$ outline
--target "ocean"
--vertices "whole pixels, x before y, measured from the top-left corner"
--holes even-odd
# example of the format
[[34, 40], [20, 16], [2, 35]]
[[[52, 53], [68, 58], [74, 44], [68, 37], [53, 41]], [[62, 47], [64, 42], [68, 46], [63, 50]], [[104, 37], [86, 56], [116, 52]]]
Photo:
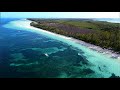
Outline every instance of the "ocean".
[[57, 36], [56, 34], [50, 34], [41, 30], [33, 29], [26, 27], [29, 21], [28, 21], [24, 19], [12, 19], [6, 18], [8, 19], [1, 19], [0, 32], [0, 78], [108, 78], [113, 74], [117, 75], [115, 76], [120, 76], [120, 62], [115, 59], [109, 57], [97, 52], [98, 51], [93, 51], [86, 47], [78, 44], [73, 41], [70, 40], [61, 36]]
[[94, 18], [94, 20], [103, 21], [105, 21], [115, 23], [120, 23], [120, 18]]

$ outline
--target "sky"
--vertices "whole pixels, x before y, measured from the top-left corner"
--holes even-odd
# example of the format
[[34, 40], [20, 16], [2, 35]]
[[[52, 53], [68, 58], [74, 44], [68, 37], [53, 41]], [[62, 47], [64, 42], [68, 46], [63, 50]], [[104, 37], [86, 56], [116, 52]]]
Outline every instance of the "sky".
[[120, 12], [0, 12], [2, 18], [120, 18]]

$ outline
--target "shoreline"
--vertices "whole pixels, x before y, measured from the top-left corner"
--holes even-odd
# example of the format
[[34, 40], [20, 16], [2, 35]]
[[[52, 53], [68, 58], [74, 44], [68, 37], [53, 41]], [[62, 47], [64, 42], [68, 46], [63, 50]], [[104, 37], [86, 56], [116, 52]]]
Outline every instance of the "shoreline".
[[[45, 30], [38, 28], [35, 27], [30, 25], [31, 22], [35, 22], [30, 20], [24, 19], [21, 20], [15, 21], [12, 22], [13, 25], [18, 26], [21, 28], [24, 27], [28, 29], [34, 29], [33, 33], [34, 32], [43, 33], [48, 33], [52, 35], [56, 35], [63, 38], [67, 40], [67, 39], [81, 45], [86, 47], [93, 51], [95, 51], [104, 55], [106, 55], [110, 57], [111, 58], [116, 59], [120, 59], [120, 54], [117, 54], [119, 53], [112, 51], [114, 50], [104, 49], [102, 47], [91, 44], [81, 40], [76, 39], [72, 37], [68, 37], [63, 35], [51, 32], [47, 30]], [[19, 21], [19, 22], [17, 25], [16, 22], [17, 22]], [[40, 31], [42, 32], [39, 32]]]
[[[94, 51], [96, 51], [103, 54], [109, 55], [111, 58], [120, 59], [120, 54], [118, 54], [119, 53], [112, 50], [109, 50], [109, 49], [105, 49], [99, 46], [97, 46], [93, 44], [87, 43], [88, 42], [82, 41], [82, 40], [79, 40], [72, 37], [68, 37], [60, 34], [54, 33], [47, 30], [44, 30], [45, 31], [64, 37], [65, 39], [70, 39], [71, 41], [73, 41], [86, 47], [88, 47], [90, 49]], [[36, 27], [33, 26], [30, 26], [31, 28], [36, 28]], [[34, 22], [34, 21], [28, 20], [28, 21]], [[40, 29], [40, 28], [37, 28], [37, 29]], [[26, 19], [27, 20], [27, 19]], [[43, 29], [42, 29], [43, 30]]]
[[[4, 26], [6, 28], [10, 28], [20, 31], [18, 30], [25, 31], [36, 33], [42, 35], [44, 35], [49, 38], [54, 39], [61, 42], [62, 43], [64, 43], [70, 46], [71, 47], [76, 48], [74, 49], [78, 50], [78, 55], [80, 55], [86, 58], [90, 64], [91, 65], [90, 69], [94, 71], [95, 71], [96, 75], [97, 74], [103, 75], [103, 77], [107, 78], [111, 76], [113, 74], [117, 75], [115, 76], [120, 76], [120, 55], [116, 54], [118, 53], [113, 53], [111, 50], [103, 49], [101, 47], [93, 45], [94, 44], [87, 43], [81, 40], [75, 39], [74, 38], [65, 36], [58, 34], [45, 30], [31, 26], [30, 25], [30, 24], [32, 21], [24, 19], [20, 20], [14, 21], [12, 21]], [[81, 54], [79, 53], [79, 49], [81, 51], [82, 49], [83, 53]]]
[[84, 41], [73, 38], [71, 39], [73, 40], [77, 43], [87, 47], [92, 50], [95, 51], [100, 52], [98, 53], [106, 54], [111, 56], [111, 58], [120, 59], [120, 54], [117, 54], [119, 53], [112, 50], [107, 49], [103, 49], [102, 47], [94, 45], [95, 44], [91, 44]]

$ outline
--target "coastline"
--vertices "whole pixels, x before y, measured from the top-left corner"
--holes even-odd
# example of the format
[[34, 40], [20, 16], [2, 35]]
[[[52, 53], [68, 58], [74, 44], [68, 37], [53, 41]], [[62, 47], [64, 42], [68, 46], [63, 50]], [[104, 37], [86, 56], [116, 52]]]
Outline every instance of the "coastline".
[[114, 50], [104, 49], [102, 47], [91, 44], [84, 41], [73, 38], [70, 39], [74, 41], [77, 43], [87, 47], [92, 50], [95, 51], [99, 52], [100, 53], [110, 55], [111, 58], [120, 59], [120, 54], [117, 54], [119, 53], [112, 51]]
[[[19, 27], [24, 29], [24, 27], [28, 29], [32, 29], [33, 32], [42, 33], [47, 33], [52, 35], [56, 35], [63, 38], [67, 40], [69, 40], [81, 45], [86, 47], [93, 51], [97, 51], [97, 52], [102, 54], [105, 55], [109, 56], [111, 58], [116, 59], [120, 59], [120, 54], [117, 54], [119, 53], [112, 51], [114, 50], [104, 49], [102, 47], [91, 44], [81, 40], [76, 39], [72, 37], [68, 37], [60, 34], [55, 33], [45, 30], [38, 28], [35, 27], [30, 25], [31, 22], [35, 22], [33, 21], [25, 19], [21, 19], [23, 20], [19, 20], [10, 22], [13, 26], [14, 25], [15, 28], [14, 28], [12, 27], [14, 29], [16, 29], [16, 27], [20, 26]], [[3, 27], [7, 27], [10, 28], [12, 28], [10, 27], [8, 26], [10, 25], [6, 25]], [[18, 22], [20, 23], [15, 23]], [[34, 28], [34, 32], [33, 30]]]
[[[63, 35], [55, 33], [46, 30], [43, 30], [49, 32], [50, 33], [58, 35], [66, 39], [69, 39], [69, 40], [73, 41], [81, 45], [82, 45], [89, 48], [90, 49], [94, 51], [96, 51], [100, 53], [109, 55], [111, 58], [120, 59], [120, 54], [118, 54], [119, 53], [112, 50], [109, 50], [109, 49], [104, 49], [101, 47], [100, 46], [97, 46], [93, 44], [87, 43], [88, 42], [82, 41], [82, 40], [79, 40], [72, 37], [68, 37]], [[29, 26], [29, 28], [33, 29], [32, 28], [36, 28], [36, 27], [33, 26]], [[34, 22], [34, 21], [28, 20], [28, 21]], [[37, 28], [37, 29], [40, 29], [40, 28]], [[27, 20], [27, 19], [26, 19]]]
[[[114, 53], [110, 50], [102, 49], [101, 47], [93, 45], [94, 44], [87, 43], [83, 41], [76, 39], [75, 39], [71, 37], [64, 36], [59, 34], [53, 33], [49, 31], [38, 28], [31, 26], [30, 25], [30, 24], [32, 21], [24, 19], [25, 20], [21, 19], [23, 20], [12, 21], [9, 23], [3, 26], [6, 28], [11, 28], [19, 31], [20, 30], [32, 32], [39, 34], [44, 35], [47, 37], [60, 41], [63, 43], [67, 44], [78, 50], [82, 50], [84, 53], [82, 54], [91, 64], [92, 65], [94, 66], [90, 67], [94, 72], [95, 70], [95, 73], [102, 74], [105, 78], [110, 77], [113, 73], [117, 76], [120, 76], [120, 67], [119, 69], [120, 65], [120, 55], [117, 55], [117, 53]], [[78, 56], [79, 55], [82, 55], [81, 54], [79, 54], [79, 52], [78, 52]]]

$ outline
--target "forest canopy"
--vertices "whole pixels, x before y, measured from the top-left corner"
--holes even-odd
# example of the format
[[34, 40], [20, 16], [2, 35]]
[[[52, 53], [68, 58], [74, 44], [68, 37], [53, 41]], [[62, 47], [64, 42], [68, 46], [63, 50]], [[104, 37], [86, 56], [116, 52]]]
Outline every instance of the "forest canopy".
[[86, 19], [28, 19], [33, 21], [35, 21], [30, 24], [30, 25], [35, 27], [50, 31], [55, 33], [64, 35], [69, 37], [73, 37], [77, 39], [82, 40], [89, 43], [96, 45], [103, 47], [101, 48], [111, 49], [120, 53], [120, 24], [118, 23], [113, 23], [102, 21], [97, 21]]

